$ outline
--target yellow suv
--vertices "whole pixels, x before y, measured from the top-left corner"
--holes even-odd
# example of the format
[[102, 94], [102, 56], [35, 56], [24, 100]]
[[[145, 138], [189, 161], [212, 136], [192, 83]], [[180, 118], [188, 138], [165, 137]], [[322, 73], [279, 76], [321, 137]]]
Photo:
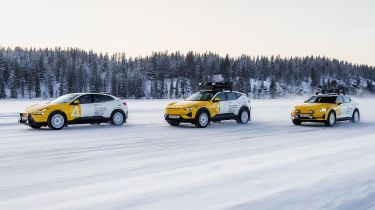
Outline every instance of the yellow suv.
[[207, 127], [210, 121], [235, 120], [239, 123], [246, 124], [250, 119], [250, 112], [251, 110], [250, 101], [245, 94], [234, 91], [232, 91], [231, 84], [224, 82], [213, 83], [200, 83], [200, 91], [192, 95], [183, 101], [175, 102], [168, 104], [165, 110], [165, 120], [172, 126], [177, 126], [181, 123], [190, 123], [195, 124], [196, 127], [201, 128]]
[[360, 121], [360, 117], [359, 106], [357, 102], [353, 101], [350, 97], [345, 95], [345, 93], [338, 91], [332, 92], [328, 92], [324, 91], [322, 92], [318, 92], [316, 96], [312, 96], [302, 104], [295, 106], [291, 113], [291, 117], [293, 124], [297, 125], [301, 125], [302, 122], [322, 122], [329, 126], [335, 126], [336, 121], [340, 121], [349, 120], [354, 123], [358, 123]]

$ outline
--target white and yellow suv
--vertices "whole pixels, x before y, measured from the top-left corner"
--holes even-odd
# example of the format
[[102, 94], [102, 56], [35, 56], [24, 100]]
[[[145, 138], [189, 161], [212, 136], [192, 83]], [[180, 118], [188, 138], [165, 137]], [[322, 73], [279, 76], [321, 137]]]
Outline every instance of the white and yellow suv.
[[330, 92], [324, 91], [322, 92], [317, 92], [317, 96], [312, 96], [308, 99], [302, 104], [295, 106], [291, 113], [291, 117], [292, 121], [295, 125], [300, 125], [304, 122], [320, 122], [324, 123], [328, 126], [334, 126], [337, 121], [349, 120], [354, 123], [358, 123], [360, 120], [359, 104], [351, 99], [351, 98], [344, 93], [339, 91], [335, 92]]
[[239, 123], [246, 124], [250, 119], [250, 113], [251, 109], [250, 102], [246, 94], [238, 92], [232, 90], [230, 83], [213, 83], [200, 83], [200, 91], [194, 94], [183, 101], [175, 102], [168, 104], [165, 110], [165, 119], [171, 126], [177, 126], [181, 123], [190, 123], [195, 124], [196, 127], [201, 128], [207, 127], [210, 121], [235, 120]]
[[34, 105], [26, 108], [25, 112], [20, 113], [20, 117], [19, 122], [28, 125], [33, 128], [37, 129], [47, 125], [50, 129], [58, 130], [70, 124], [103, 123], [109, 122], [115, 125], [121, 125], [126, 122], [128, 115], [128, 108], [126, 102], [116, 97], [107, 94], [95, 93], [74, 93], [70, 94], [64, 95], [46, 104]]

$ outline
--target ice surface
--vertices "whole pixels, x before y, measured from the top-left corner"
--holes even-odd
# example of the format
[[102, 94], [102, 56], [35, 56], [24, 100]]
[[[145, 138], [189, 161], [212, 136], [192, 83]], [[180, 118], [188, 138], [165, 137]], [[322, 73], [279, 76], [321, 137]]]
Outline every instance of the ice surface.
[[311, 124], [303, 126], [293, 126], [290, 120], [291, 107], [304, 99], [280, 99], [278, 100], [253, 100], [252, 121], [246, 125], [239, 125], [233, 121], [211, 124], [208, 128], [198, 129], [189, 124], [178, 127], [167, 126], [163, 118], [163, 109], [169, 100], [128, 100], [129, 114], [128, 123], [120, 127], [114, 127], [106, 124], [71, 126], [58, 132], [46, 129], [36, 130], [16, 123], [17, 113], [27, 106], [37, 102], [28, 100], [0, 101], [0, 209], [47, 209], [170, 209], [174, 210], [209, 209], [252, 209], [259, 210], [342, 209], [346, 210], [375, 209], [375, 99], [357, 99], [360, 103], [362, 121], [359, 125], [348, 122], [341, 122], [332, 128]]

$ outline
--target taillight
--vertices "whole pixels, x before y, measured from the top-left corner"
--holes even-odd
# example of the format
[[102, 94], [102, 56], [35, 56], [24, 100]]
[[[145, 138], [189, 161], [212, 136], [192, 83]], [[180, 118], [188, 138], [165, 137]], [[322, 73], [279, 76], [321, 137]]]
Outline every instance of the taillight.
[[123, 102], [124, 106], [127, 106], [127, 102], [123, 101], [125, 102]]

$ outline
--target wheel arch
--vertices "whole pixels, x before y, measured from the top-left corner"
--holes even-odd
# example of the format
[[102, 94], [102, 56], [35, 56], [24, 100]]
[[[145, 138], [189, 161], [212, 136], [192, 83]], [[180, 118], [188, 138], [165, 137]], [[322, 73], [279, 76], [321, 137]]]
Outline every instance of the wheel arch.
[[125, 113], [122, 109], [115, 109], [111, 112], [110, 117], [110, 119], [113, 117], [114, 113], [118, 111], [119, 112], [121, 112], [124, 116], [124, 122], [126, 122], [126, 119], [127, 117]]
[[336, 110], [332, 109], [331, 108], [328, 112], [327, 117], [326, 115], [326, 120], [328, 120], [328, 118], [331, 112], [334, 113], [336, 119], [337, 121], [337, 114]]
[[67, 115], [64, 111], [59, 110], [55, 110], [53, 111], [49, 114], [47, 118], [47, 122], [48, 122], [52, 115], [56, 113], [62, 114], [65, 120], [65, 124], [68, 124], [68, 120]]
[[250, 115], [250, 110], [248, 106], [243, 105], [239, 110], [237, 114], [238, 116], [239, 114], [242, 110], [245, 110], [249, 112]]
[[196, 112], [194, 118], [196, 118], [197, 114], [203, 111], [207, 112], [210, 119], [212, 117], [210, 112], [208, 108], [204, 107], [200, 107]]

